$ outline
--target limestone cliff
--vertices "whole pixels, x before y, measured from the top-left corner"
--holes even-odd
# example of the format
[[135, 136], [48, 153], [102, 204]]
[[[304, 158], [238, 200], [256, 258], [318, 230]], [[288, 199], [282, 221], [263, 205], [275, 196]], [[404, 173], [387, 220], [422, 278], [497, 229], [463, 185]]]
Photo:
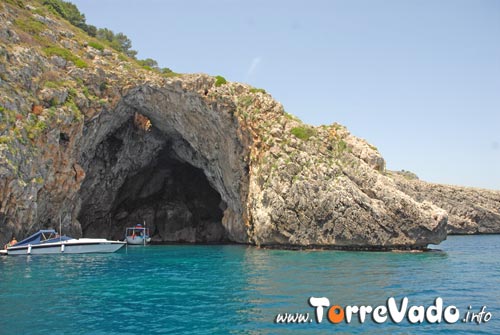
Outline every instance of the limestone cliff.
[[500, 191], [496, 191], [448, 185], [443, 185], [427, 183], [414, 178], [410, 178], [392, 172], [387, 172], [389, 176], [394, 179], [398, 188], [418, 201], [428, 201], [433, 203], [442, 208], [448, 212], [448, 224], [447, 228], [448, 234], [500, 234]]
[[[448, 216], [446, 209], [454, 216], [462, 217], [467, 214], [453, 212], [454, 202], [418, 195], [429, 192], [414, 184], [385, 172], [385, 162], [376, 149], [365, 141], [354, 137], [341, 125], [311, 127], [285, 112], [282, 106], [263, 91], [244, 84], [222, 82], [206, 75], [181, 75], [173, 77], [142, 68], [133, 60], [108, 48], [43, 8], [38, 1], [9, 1], [0, 3], [0, 242], [6, 241], [12, 232], [21, 237], [41, 227], [58, 227], [60, 219], [65, 234], [122, 238], [124, 227], [145, 221], [152, 230], [156, 241], [177, 242], [234, 242], [265, 246], [389, 249], [396, 248], [420, 248], [445, 239]], [[492, 192], [488, 224], [500, 227], [498, 193]]]

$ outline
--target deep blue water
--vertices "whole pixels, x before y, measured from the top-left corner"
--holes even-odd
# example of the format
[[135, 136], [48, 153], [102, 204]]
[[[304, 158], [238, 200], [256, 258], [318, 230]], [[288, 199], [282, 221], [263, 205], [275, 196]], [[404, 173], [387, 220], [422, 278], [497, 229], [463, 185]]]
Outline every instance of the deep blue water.
[[[245, 246], [164, 246], [130, 247], [113, 254], [0, 257], [0, 334], [270, 334], [389, 334], [500, 334], [500, 236], [452, 236], [440, 245], [441, 252], [411, 253], [264, 250]], [[406, 320], [399, 324], [388, 321], [382, 324], [374, 323], [370, 317], [362, 324], [355, 320], [351, 323], [332, 324], [324, 318], [322, 323], [292, 324], [274, 324], [276, 313], [295, 312], [315, 312], [307, 303], [309, 296], [329, 298], [332, 305], [383, 305], [391, 295], [399, 300], [407, 295], [411, 305], [432, 305], [436, 297], [444, 298], [444, 306], [455, 305], [463, 315], [470, 304], [476, 313], [483, 305], [492, 316], [489, 322], [480, 324], [470, 323], [411, 324]]]

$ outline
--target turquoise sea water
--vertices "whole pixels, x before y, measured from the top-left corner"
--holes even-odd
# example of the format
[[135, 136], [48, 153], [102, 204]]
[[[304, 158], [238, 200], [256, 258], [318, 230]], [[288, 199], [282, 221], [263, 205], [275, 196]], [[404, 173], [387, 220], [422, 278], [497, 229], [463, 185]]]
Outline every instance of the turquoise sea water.
[[[263, 250], [251, 247], [227, 245], [215, 246], [190, 246], [186, 245], [130, 247], [113, 254], [0, 257], [0, 334], [279, 334], [390, 334], [500, 334], [500, 236], [451, 237], [439, 246], [442, 252], [410, 253]], [[411, 305], [431, 305], [438, 296], [444, 300], [444, 306], [455, 305], [463, 315], [470, 304], [475, 313], [484, 305], [492, 320], [483, 324], [470, 323], [410, 324], [406, 319], [398, 325], [389, 320], [382, 324], [374, 323], [370, 317], [362, 324], [355, 319], [351, 324], [332, 324], [324, 317], [322, 323], [290, 324], [275, 324], [276, 313], [309, 312], [313, 318], [314, 309], [307, 302], [310, 296], [327, 297], [333, 305], [382, 305], [393, 295], [398, 301], [406, 295]]]

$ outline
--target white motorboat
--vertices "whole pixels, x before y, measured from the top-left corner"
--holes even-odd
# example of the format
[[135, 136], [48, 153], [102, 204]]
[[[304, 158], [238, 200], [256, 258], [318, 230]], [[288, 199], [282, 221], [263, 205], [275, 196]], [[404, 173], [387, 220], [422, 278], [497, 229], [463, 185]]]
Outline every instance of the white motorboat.
[[67, 254], [92, 253], [110, 253], [118, 250], [126, 244], [122, 241], [111, 241], [106, 239], [96, 238], [83, 238], [77, 239], [70, 237], [57, 235], [55, 230], [49, 229], [51, 230], [42, 230], [19, 242], [18, 243], [7, 248], [7, 255], [13, 255], [58, 254], [62, 253]]
[[149, 234], [149, 228], [144, 227], [140, 224], [138, 224], [134, 227], [132, 227], [126, 228], [125, 238], [127, 243], [133, 245], [143, 245], [147, 244], [151, 242], [151, 238]]

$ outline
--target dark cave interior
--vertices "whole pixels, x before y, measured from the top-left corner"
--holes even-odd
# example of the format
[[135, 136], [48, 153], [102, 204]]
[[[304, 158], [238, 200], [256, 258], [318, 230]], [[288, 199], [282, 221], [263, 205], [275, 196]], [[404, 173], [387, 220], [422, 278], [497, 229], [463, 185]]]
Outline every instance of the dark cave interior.
[[162, 133], [154, 127], [147, 131], [134, 126], [133, 121], [128, 121], [99, 144], [94, 155], [87, 164], [87, 175], [80, 191], [82, 202], [78, 218], [81, 224], [84, 237], [104, 237], [116, 239], [123, 239], [126, 227], [145, 223], [150, 230], [154, 242], [216, 243], [227, 241], [227, 235], [221, 223], [225, 204], [218, 192], [211, 186], [203, 171], [182, 160], [172, 148], [172, 141], [180, 140]]

